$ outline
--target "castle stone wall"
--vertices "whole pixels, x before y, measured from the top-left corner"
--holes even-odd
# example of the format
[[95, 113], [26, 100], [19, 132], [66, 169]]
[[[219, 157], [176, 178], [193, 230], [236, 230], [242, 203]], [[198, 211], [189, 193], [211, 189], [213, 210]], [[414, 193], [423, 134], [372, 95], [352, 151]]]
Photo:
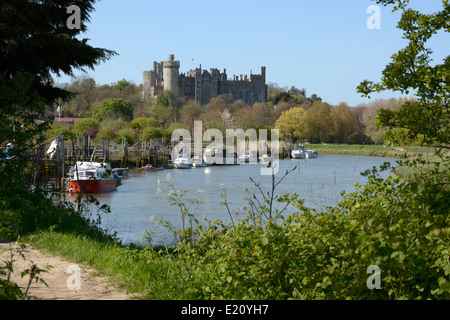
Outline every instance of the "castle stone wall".
[[223, 94], [230, 94], [234, 100], [242, 100], [247, 104], [252, 105], [257, 102], [267, 102], [266, 68], [261, 66], [261, 74], [256, 74], [233, 76], [232, 80], [228, 80], [228, 76], [225, 69], [221, 72], [217, 69], [203, 70], [201, 66], [184, 74], [179, 74], [180, 62], [174, 60], [174, 55], [171, 54], [168, 61], [158, 63], [154, 62], [152, 71], [143, 71], [143, 92], [142, 96], [144, 100], [148, 100], [155, 101], [158, 94], [166, 90], [170, 90], [176, 95], [195, 100], [197, 105], [206, 105], [213, 98]]

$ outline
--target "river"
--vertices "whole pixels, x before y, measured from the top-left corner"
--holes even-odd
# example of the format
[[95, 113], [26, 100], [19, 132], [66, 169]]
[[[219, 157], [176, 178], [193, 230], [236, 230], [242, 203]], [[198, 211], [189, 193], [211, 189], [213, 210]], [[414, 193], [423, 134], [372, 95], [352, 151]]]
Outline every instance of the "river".
[[[195, 214], [198, 219], [217, 219], [227, 222], [231, 222], [227, 209], [220, 204], [223, 200], [221, 193], [225, 187], [230, 209], [234, 212], [240, 209], [240, 218], [245, 214], [241, 207], [247, 203], [242, 197], [246, 194], [255, 194], [261, 198], [260, 192], [249, 178], [260, 184], [261, 189], [265, 192], [271, 191], [271, 175], [261, 175], [260, 170], [264, 164], [243, 164], [235, 166], [212, 166], [188, 169], [174, 169], [150, 172], [139, 170], [129, 170], [116, 192], [95, 195], [101, 204], [108, 204], [112, 212], [102, 215], [102, 227], [114, 234], [125, 243], [141, 242], [146, 230], [153, 233], [153, 243], [169, 244], [174, 239], [162, 224], [156, 222], [160, 217], [181, 228], [181, 215], [179, 207], [170, 205], [167, 199], [169, 188], [168, 184], [163, 182], [170, 174], [175, 190], [185, 190], [184, 199], [187, 204], [192, 200], [201, 199]], [[277, 187], [276, 194], [295, 193], [305, 200], [305, 205], [316, 208], [328, 205], [333, 205], [341, 199], [340, 191], [353, 192], [356, 180], [362, 184], [368, 180], [359, 173], [389, 161], [394, 167], [397, 159], [365, 156], [337, 155], [319, 155], [317, 159], [297, 160], [291, 159], [279, 160], [279, 171], [275, 176], [277, 182], [286, 171], [295, 168]], [[191, 211], [193, 214], [195, 205], [191, 205]]]

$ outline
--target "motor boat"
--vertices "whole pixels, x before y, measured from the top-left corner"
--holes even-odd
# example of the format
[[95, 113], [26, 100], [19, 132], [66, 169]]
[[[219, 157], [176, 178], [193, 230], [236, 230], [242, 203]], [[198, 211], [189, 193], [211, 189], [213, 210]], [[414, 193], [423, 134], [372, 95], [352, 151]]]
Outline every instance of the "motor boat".
[[77, 162], [76, 166], [70, 168], [69, 173], [72, 177], [70, 180], [69, 192], [78, 193], [83, 191], [90, 193], [97, 193], [115, 191], [117, 188], [118, 184], [117, 180], [112, 173], [111, 167], [108, 163], [92, 162]]
[[159, 171], [164, 170], [164, 167], [162, 166], [157, 166], [150, 164], [147, 165], [142, 167], [143, 170], [146, 171]]
[[203, 157], [201, 156], [194, 156], [191, 161], [194, 168], [202, 167], [206, 167], [207, 165]]
[[190, 158], [187, 154], [179, 154], [178, 156], [173, 163], [174, 164], [174, 168], [179, 169], [189, 169], [193, 167], [193, 165]]
[[306, 154], [305, 150], [303, 146], [295, 146], [293, 150], [291, 152], [291, 157], [295, 159], [306, 159]]
[[166, 164], [162, 164], [161, 167], [163, 167], [165, 169], [173, 169], [174, 167], [173, 162], [170, 160], [168, 160]]
[[240, 163], [253, 163], [253, 164], [258, 162], [260, 160], [254, 155], [249, 153], [249, 152], [245, 152], [239, 156], [239, 159]]
[[265, 163], [269, 163], [267, 162], [273, 161], [273, 157], [268, 155], [269, 154], [264, 154], [264, 155], [260, 157], [260, 162]]
[[240, 165], [239, 158], [235, 152], [229, 152], [226, 148], [214, 147], [212, 148], [206, 148], [204, 151], [204, 159], [207, 165]]
[[316, 150], [307, 148], [308, 149], [305, 149], [306, 158], [317, 158], [318, 154], [318, 152]]

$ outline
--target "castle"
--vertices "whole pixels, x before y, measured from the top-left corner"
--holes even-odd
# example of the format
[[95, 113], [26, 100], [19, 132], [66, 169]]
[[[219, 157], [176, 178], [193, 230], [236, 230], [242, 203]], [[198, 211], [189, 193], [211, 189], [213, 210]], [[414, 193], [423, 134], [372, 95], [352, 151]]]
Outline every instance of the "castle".
[[233, 100], [242, 100], [250, 106], [257, 102], [267, 102], [266, 68], [261, 66], [261, 74], [240, 75], [239, 77], [234, 75], [232, 80], [228, 80], [225, 68], [222, 74], [218, 69], [202, 70], [201, 66], [184, 74], [179, 74], [180, 62], [174, 60], [174, 55], [171, 54], [168, 61], [158, 62], [153, 62], [153, 71], [143, 71], [143, 88], [142, 97], [144, 101], [155, 101], [157, 96], [165, 90], [170, 90], [177, 96], [181, 96], [187, 99], [193, 99], [199, 106], [208, 104], [209, 100], [222, 94], [230, 94]]

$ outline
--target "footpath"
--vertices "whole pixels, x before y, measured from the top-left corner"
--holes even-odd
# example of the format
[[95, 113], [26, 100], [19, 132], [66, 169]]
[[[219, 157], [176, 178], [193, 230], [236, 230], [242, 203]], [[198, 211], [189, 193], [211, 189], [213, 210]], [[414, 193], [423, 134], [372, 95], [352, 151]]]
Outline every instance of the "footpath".
[[[33, 281], [30, 288], [28, 295], [31, 299], [48, 300], [125, 300], [129, 299], [127, 294], [116, 289], [109, 283], [107, 278], [96, 275], [96, 271], [74, 263], [65, 260], [59, 257], [44, 253], [34, 248], [27, 246], [23, 251], [25, 260], [19, 255], [15, 253], [13, 268], [14, 272], [11, 277], [11, 280], [17, 283], [24, 293], [28, 284], [29, 276], [21, 277], [22, 271], [30, 268], [33, 263], [37, 265], [38, 268], [43, 269], [48, 265], [53, 267], [47, 272], [40, 273], [39, 276], [47, 283], [48, 287], [42, 283]], [[10, 261], [10, 251], [0, 254], [0, 266], [4, 267], [4, 261]], [[18, 248], [17, 243], [0, 243], [0, 253], [12, 246]]]

